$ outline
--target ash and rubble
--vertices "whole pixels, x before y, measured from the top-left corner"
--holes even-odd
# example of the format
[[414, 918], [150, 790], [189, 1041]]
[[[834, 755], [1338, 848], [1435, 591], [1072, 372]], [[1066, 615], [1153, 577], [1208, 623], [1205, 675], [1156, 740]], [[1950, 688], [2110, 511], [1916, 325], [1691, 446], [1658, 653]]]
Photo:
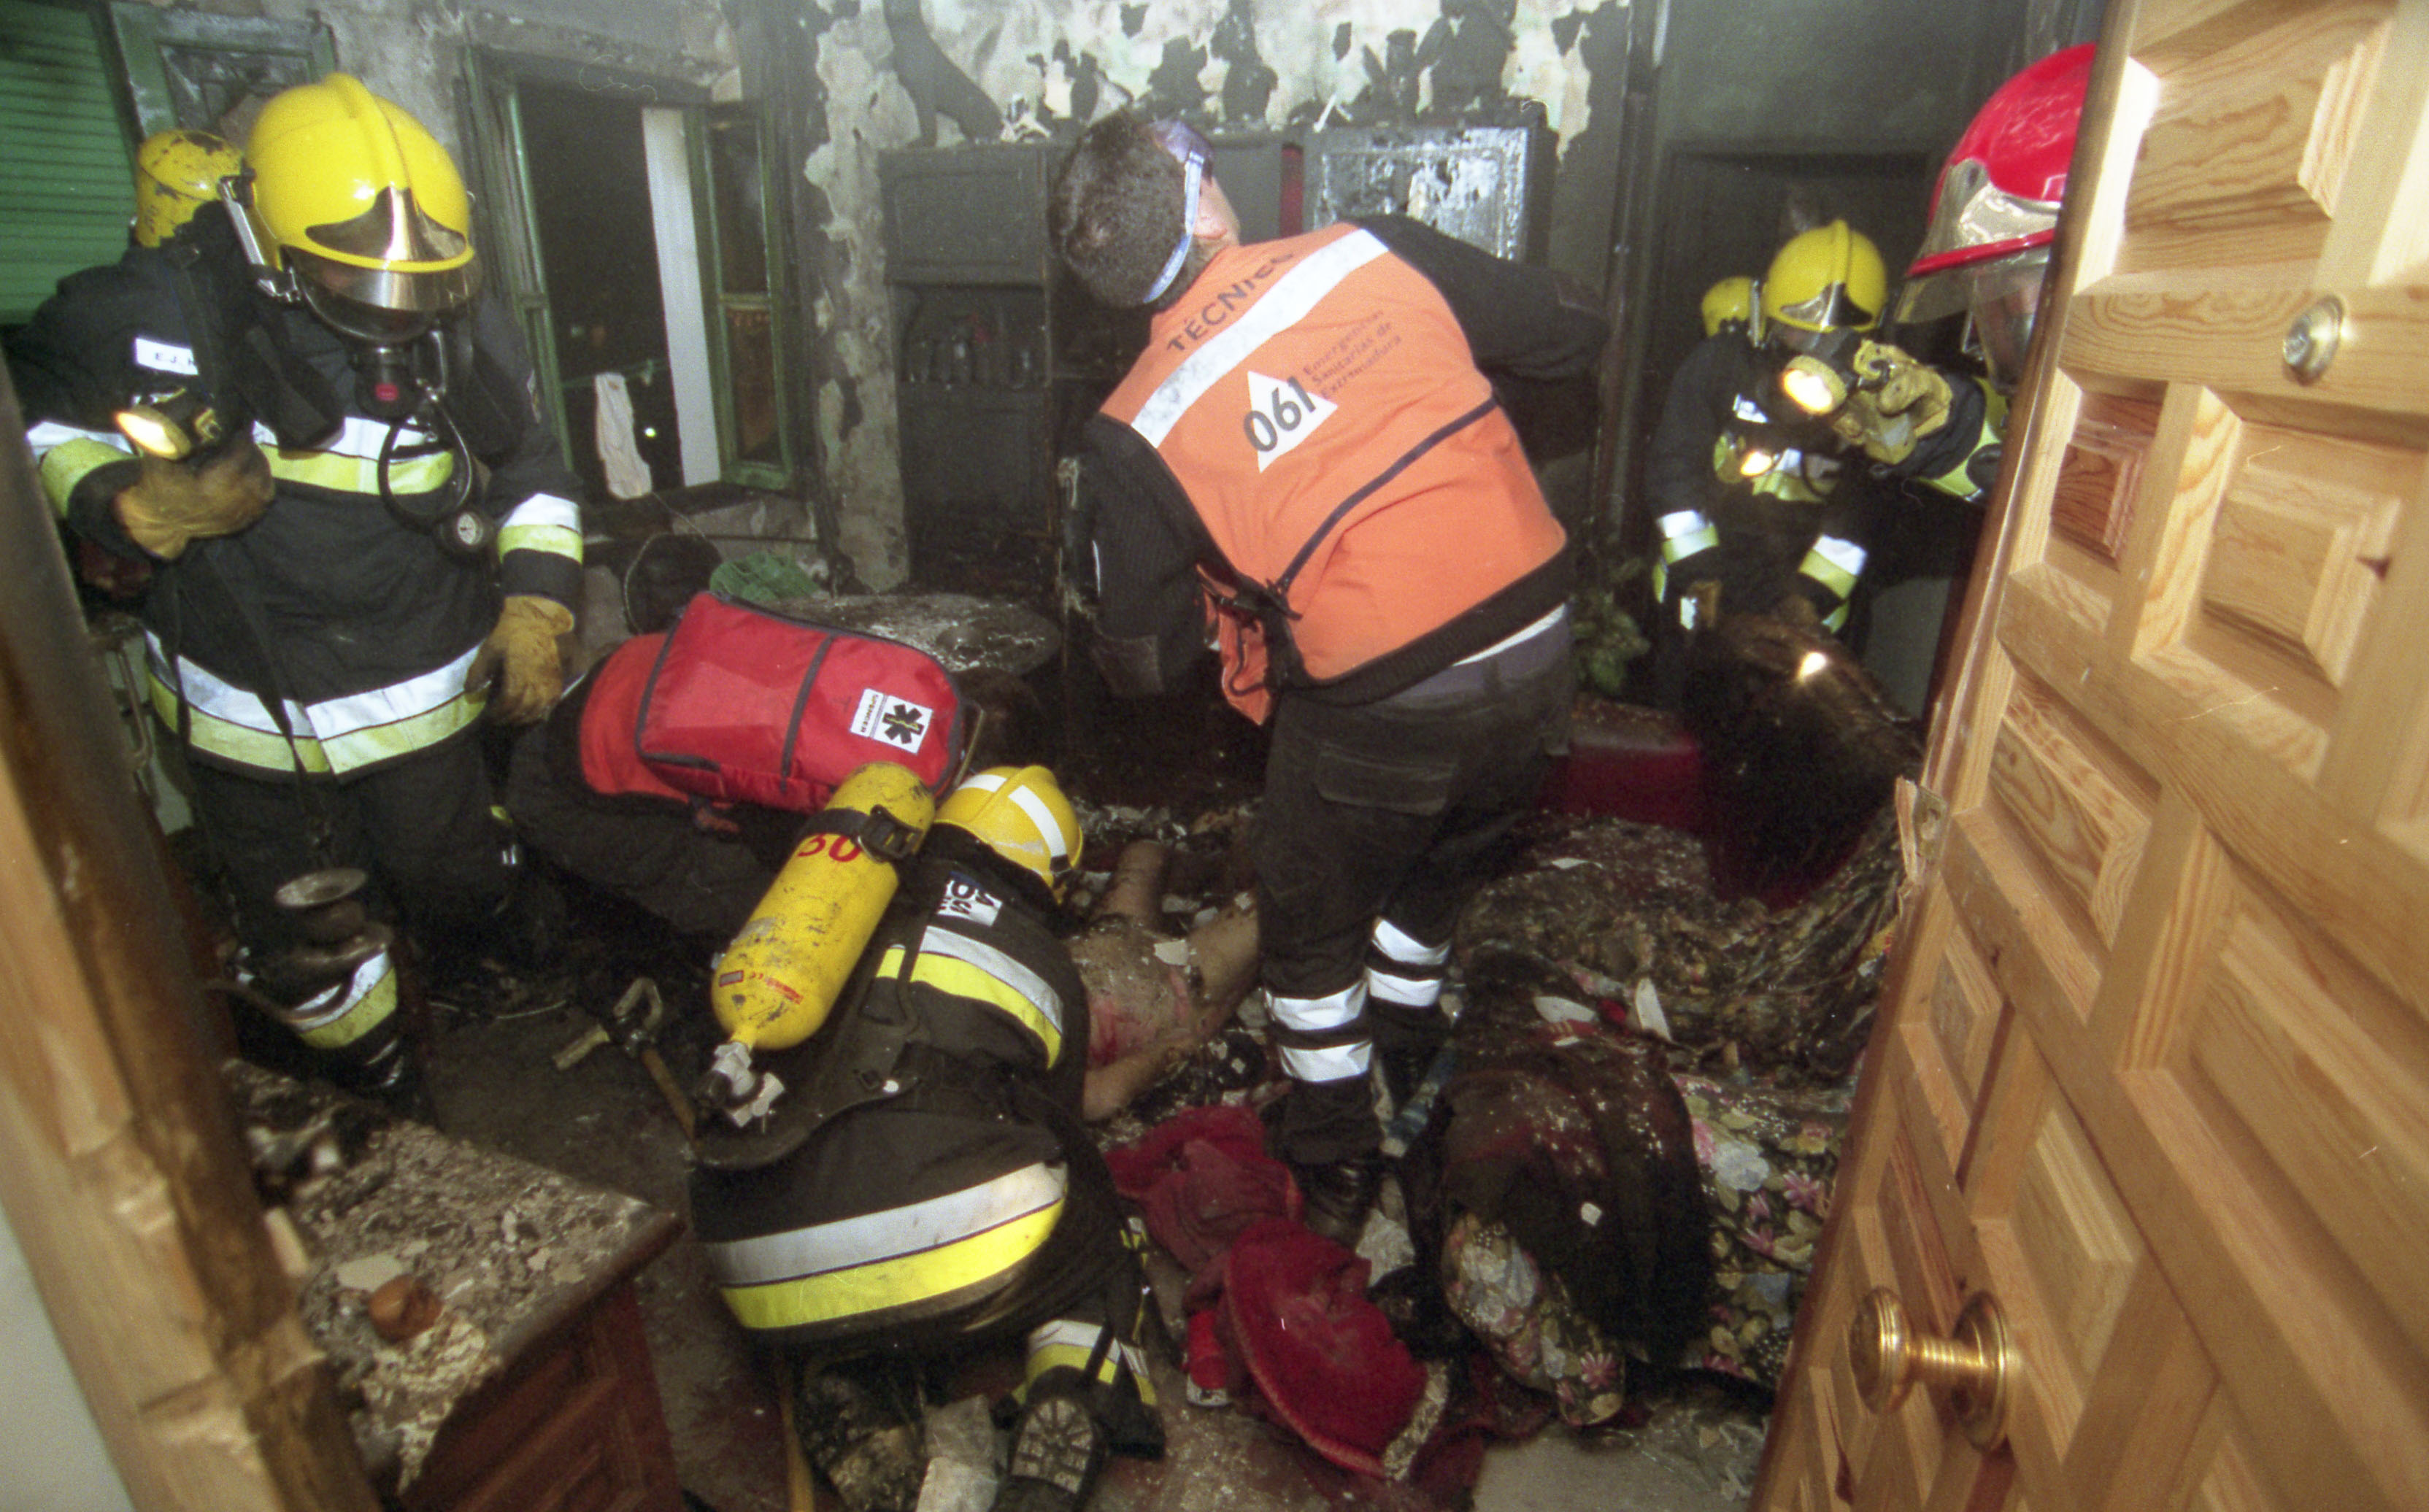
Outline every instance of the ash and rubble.
[[1677, 830], [1617, 819], [1539, 814], [1530, 822], [1519, 855], [1470, 902], [1458, 926], [1454, 955], [1463, 967], [1471, 1000], [1481, 1006], [1579, 1006], [1670, 1041], [1677, 1067], [1726, 1076], [1746, 1072], [1800, 1084], [1838, 1083], [1850, 1074], [1868, 1032], [1896, 910], [1900, 860], [1893, 814], [1883, 809], [1844, 863], [1800, 902], [1776, 910], [1749, 896], [1726, 900], [1714, 891], [1704, 843]]
[[[530, 1162], [464, 1142], [317, 1085], [302, 1084], [239, 1060], [224, 1066], [265, 1197], [286, 1213], [302, 1241], [306, 1263], [296, 1304], [307, 1331], [328, 1357], [360, 1452], [375, 1476], [401, 1489], [419, 1475], [449, 1414], [633, 1251], [673, 1220], [630, 1196], [582, 1184]], [[390, 1341], [374, 1327], [367, 1304], [370, 1293], [401, 1274], [415, 1277], [438, 1302], [437, 1319], [420, 1332]]]

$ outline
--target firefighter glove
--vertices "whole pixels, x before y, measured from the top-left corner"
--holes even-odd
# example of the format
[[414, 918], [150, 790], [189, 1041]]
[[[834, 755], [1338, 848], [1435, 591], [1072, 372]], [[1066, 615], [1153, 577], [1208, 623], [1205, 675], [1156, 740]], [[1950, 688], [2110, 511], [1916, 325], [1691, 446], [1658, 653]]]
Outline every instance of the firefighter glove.
[[492, 717], [510, 724], [529, 724], [545, 715], [562, 692], [562, 666], [556, 638], [574, 629], [572, 611], [552, 600], [535, 595], [508, 595], [496, 625], [474, 658], [467, 678], [468, 687], [476, 690], [491, 684], [488, 710]]
[[1907, 460], [1922, 438], [1935, 433], [1947, 423], [1953, 400], [1945, 376], [1892, 344], [1866, 341], [1860, 344], [1852, 364], [1860, 381], [1832, 420], [1832, 428], [1842, 440], [1880, 463], [1892, 466]]
[[113, 500], [114, 514], [130, 538], [150, 554], [162, 559], [177, 558], [192, 539], [224, 535], [242, 530], [261, 515], [273, 500], [274, 485], [266, 456], [249, 436], [241, 436], [205, 460], [174, 461], [148, 453], [137, 456], [137, 479], [118, 491]]

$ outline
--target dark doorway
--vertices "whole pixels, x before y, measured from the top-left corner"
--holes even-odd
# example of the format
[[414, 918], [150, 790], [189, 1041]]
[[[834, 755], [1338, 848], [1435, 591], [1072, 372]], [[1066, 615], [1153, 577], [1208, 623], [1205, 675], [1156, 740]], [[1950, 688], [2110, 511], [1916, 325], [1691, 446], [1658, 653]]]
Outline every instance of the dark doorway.
[[633, 101], [527, 82], [520, 86], [522, 145], [565, 407], [570, 450], [574, 468], [594, 499], [610, 495], [598, 444], [596, 378], [604, 371], [621, 373], [631, 398], [635, 447], [659, 487], [679, 487], [684, 477], [640, 109]]

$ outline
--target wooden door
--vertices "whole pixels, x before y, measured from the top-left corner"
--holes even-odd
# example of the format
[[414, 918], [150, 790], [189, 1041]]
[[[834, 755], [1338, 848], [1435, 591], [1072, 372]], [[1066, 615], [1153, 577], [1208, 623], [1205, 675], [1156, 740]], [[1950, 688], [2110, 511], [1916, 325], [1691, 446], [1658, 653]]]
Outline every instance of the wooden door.
[[[1994, 556], [1975, 590], [1964, 665], [1937, 726], [1925, 779], [1951, 814], [1885, 999], [1818, 1276], [1809, 1298], [1754, 1504], [1763, 1508], [2429, 1509], [2429, 3], [2114, 0]], [[2021, 1365], [2001, 1445], [1976, 1451], [1941, 1391], [1878, 1413], [1860, 1404], [1846, 1335], [1871, 1288], [1895, 1290], [1918, 1327], [1943, 1331], [1975, 1290], [2002, 1303]], [[2335, 355], [2309, 382], [2289, 369], [2288, 333], [2316, 304]]]

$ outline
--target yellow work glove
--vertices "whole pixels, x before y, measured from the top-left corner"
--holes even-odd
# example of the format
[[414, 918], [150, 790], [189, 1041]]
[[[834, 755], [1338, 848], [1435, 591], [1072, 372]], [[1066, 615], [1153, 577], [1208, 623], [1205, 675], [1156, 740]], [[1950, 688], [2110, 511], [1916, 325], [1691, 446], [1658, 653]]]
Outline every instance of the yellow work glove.
[[1832, 420], [1833, 431], [1844, 443], [1859, 449], [1878, 463], [1893, 465], [1907, 460], [1919, 441], [1946, 425], [1952, 403], [1951, 389], [1942, 375], [1893, 345], [1864, 340], [1859, 347], [1852, 364], [1859, 382]]
[[467, 688], [479, 689], [494, 681], [487, 711], [492, 717], [509, 724], [529, 724], [544, 716], [561, 695], [563, 678], [557, 638], [574, 629], [572, 611], [552, 600], [535, 595], [511, 595], [505, 598], [498, 622], [477, 653], [467, 676]]
[[206, 462], [174, 461], [151, 454], [137, 455], [138, 478], [113, 496], [113, 508], [121, 525], [139, 547], [162, 560], [177, 558], [192, 539], [230, 534], [253, 523], [272, 502], [274, 485], [266, 457], [249, 436], [240, 438]]

